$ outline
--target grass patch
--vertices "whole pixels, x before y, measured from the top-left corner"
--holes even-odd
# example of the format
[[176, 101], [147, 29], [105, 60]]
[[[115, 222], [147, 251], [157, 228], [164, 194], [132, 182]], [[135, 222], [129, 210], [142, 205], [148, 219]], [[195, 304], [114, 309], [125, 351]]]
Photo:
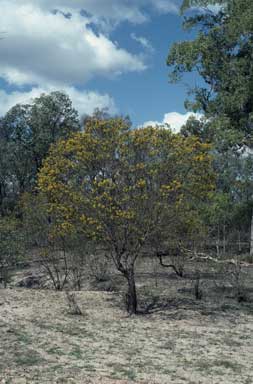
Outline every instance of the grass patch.
[[31, 338], [28, 334], [24, 333], [19, 333], [17, 336], [18, 341], [21, 343], [26, 345], [31, 344]]
[[85, 364], [82, 366], [86, 371], [91, 372], [96, 372], [96, 368], [92, 365], [88, 363], [86, 364]]
[[230, 369], [237, 372], [241, 372], [242, 366], [242, 365], [237, 363], [233, 361], [227, 360], [216, 360], [215, 362], [215, 366], [224, 368], [223, 367], [227, 369]]
[[31, 344], [31, 339], [30, 335], [23, 331], [21, 331], [17, 329], [11, 329], [10, 333], [14, 335], [15, 337], [17, 342], [26, 345]]
[[73, 356], [76, 359], [81, 360], [83, 357], [83, 353], [79, 346], [78, 345], [74, 345], [72, 349], [70, 353], [69, 351], [69, 356]]
[[45, 360], [43, 359], [39, 353], [33, 350], [25, 350], [27, 351], [20, 352], [15, 356], [14, 360], [17, 366], [31, 366], [38, 365], [44, 363]]
[[113, 369], [113, 371], [111, 375], [112, 378], [117, 379], [127, 379], [132, 381], [136, 379], [137, 375], [134, 369], [132, 368], [128, 368], [124, 365], [119, 363], [111, 363], [110, 365]]
[[65, 354], [61, 349], [60, 347], [54, 346], [56, 347], [52, 347], [45, 351], [49, 354], [61, 356], [65, 355]]
[[233, 370], [236, 374], [236, 372], [239, 373], [241, 372], [242, 366], [239, 364], [233, 361], [228, 360], [224, 360], [220, 359], [221, 360], [216, 359], [218, 360], [210, 360], [212, 361], [206, 360], [201, 360], [197, 362], [196, 366], [199, 371], [207, 372], [212, 370], [215, 369], [216, 373], [222, 374], [223, 372], [218, 369], [218, 370], [215, 368], [223, 368]]

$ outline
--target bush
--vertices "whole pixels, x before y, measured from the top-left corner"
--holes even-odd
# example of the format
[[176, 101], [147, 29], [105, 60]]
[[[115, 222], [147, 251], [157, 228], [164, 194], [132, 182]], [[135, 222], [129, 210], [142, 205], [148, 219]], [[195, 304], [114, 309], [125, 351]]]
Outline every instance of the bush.
[[105, 255], [101, 254], [95, 254], [90, 256], [89, 267], [90, 276], [94, 279], [96, 283], [105, 282], [109, 281], [110, 280], [109, 271], [109, 263], [108, 259]]
[[82, 315], [82, 312], [78, 304], [77, 305], [76, 297], [74, 293], [70, 293], [69, 291], [66, 291], [66, 298], [69, 309], [69, 313], [72, 315]]
[[11, 277], [11, 270], [16, 267], [17, 264], [21, 259], [24, 253], [24, 239], [23, 235], [22, 228], [18, 220], [9, 217], [5, 217], [0, 219], [0, 280], [4, 285], [5, 288], [10, 281]]

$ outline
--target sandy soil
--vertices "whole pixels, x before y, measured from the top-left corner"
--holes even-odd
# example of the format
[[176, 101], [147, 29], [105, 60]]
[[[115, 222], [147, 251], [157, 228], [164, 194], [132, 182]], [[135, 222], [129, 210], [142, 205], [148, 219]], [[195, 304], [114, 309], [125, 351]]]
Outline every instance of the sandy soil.
[[161, 384], [175, 383], [208, 384], [253, 384], [253, 313], [242, 311], [226, 311], [208, 312], [197, 306], [193, 308], [182, 305], [176, 306], [147, 315], [129, 317], [118, 307], [116, 295], [111, 293], [91, 292], [80, 292], [76, 294], [78, 302], [84, 314], [83, 316], [68, 315], [65, 294], [61, 292], [21, 289], [0, 289], [0, 383], [25, 383], [90, 383], [119, 384], [135, 382]]

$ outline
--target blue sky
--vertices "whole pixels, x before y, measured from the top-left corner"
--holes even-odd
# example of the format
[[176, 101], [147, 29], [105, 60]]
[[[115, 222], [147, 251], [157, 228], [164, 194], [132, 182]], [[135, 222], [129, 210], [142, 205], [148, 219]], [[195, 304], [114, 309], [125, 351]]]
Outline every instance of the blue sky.
[[[188, 39], [192, 37], [188, 32], [184, 32], [181, 26], [182, 20], [178, 12], [181, 0], [4, 0], [0, 0], [1, 10], [1, 29], [5, 32], [1, 41], [0, 70], [0, 114], [5, 113], [13, 104], [26, 102], [44, 92], [55, 90], [63, 90], [69, 94], [75, 106], [81, 114], [92, 113], [93, 109], [107, 107], [110, 112], [129, 115], [135, 126], [149, 122], [166, 122], [171, 124], [173, 128], [178, 129], [188, 116], [184, 108], [184, 101], [186, 97], [186, 86], [182, 83], [174, 85], [168, 83], [168, 68], [165, 61], [172, 42]], [[197, 79], [190, 77], [190, 81], [197, 81]]]

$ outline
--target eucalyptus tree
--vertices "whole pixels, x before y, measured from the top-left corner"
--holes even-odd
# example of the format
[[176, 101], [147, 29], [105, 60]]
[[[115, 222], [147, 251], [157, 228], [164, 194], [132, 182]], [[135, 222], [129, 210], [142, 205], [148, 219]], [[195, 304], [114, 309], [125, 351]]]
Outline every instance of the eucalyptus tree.
[[19, 195], [26, 191], [31, 190], [35, 185], [38, 171], [49, 150], [50, 145], [62, 138], [66, 138], [72, 133], [80, 130], [80, 126], [77, 111], [73, 108], [72, 103], [68, 96], [61, 92], [53, 92], [49, 94], [43, 94], [39, 97], [34, 99], [31, 104], [18, 104], [11, 108], [1, 120], [0, 125], [0, 142], [1, 150], [0, 161], [1, 173], [0, 177], [1, 195], [1, 202], [7, 196], [9, 200], [16, 201]]
[[[252, 162], [253, 130], [253, 2], [249, 0], [184, 0], [182, 5], [181, 12], [184, 16], [183, 27], [187, 30], [195, 31], [195, 37], [191, 40], [176, 43], [172, 46], [168, 55], [167, 63], [170, 68], [170, 81], [179, 81], [188, 72], [197, 73], [202, 80], [199, 86], [194, 86], [189, 93], [191, 97], [185, 102], [186, 107], [192, 110], [201, 112], [204, 116], [201, 122], [191, 121], [182, 129], [184, 135], [196, 134], [205, 142], [212, 142], [214, 146], [215, 165], [219, 176], [217, 186], [221, 196], [223, 193], [221, 208], [224, 213], [224, 220], [231, 224], [231, 215], [238, 218], [238, 212], [242, 207], [241, 216], [245, 215], [245, 206], [249, 207], [247, 217], [251, 215], [253, 199], [252, 178], [248, 164]], [[223, 210], [225, 199], [228, 203], [227, 208]], [[251, 242], [253, 243], [253, 224]], [[247, 184], [247, 192], [244, 188]]]

